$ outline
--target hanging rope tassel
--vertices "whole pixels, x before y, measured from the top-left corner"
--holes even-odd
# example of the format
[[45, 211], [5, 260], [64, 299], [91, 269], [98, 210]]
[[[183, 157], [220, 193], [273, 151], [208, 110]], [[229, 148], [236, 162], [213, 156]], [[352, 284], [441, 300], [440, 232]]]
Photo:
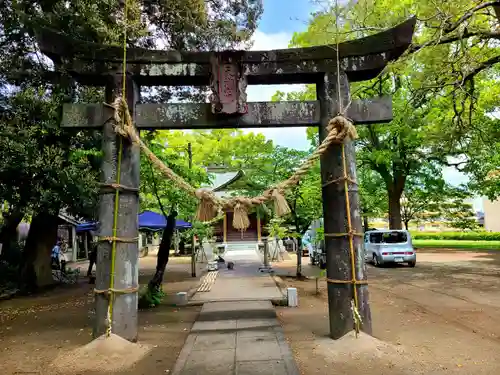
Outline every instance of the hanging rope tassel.
[[243, 203], [238, 202], [234, 207], [233, 226], [234, 228], [239, 230], [244, 231], [250, 226], [250, 223], [248, 215], [248, 209], [244, 203]]
[[196, 215], [196, 219], [203, 222], [207, 222], [213, 220], [217, 215], [217, 208], [214, 197], [209, 191], [201, 190], [196, 191], [196, 195], [200, 200], [197, 210]]
[[353, 317], [354, 323], [354, 328], [356, 336], [357, 337], [358, 337], [362, 323], [362, 318], [356, 305], [356, 303], [353, 298], [353, 300], [351, 300], [351, 309]]
[[287, 201], [282, 192], [275, 188], [272, 192], [271, 197], [274, 203], [274, 207], [276, 215], [280, 217], [284, 216], [290, 213], [291, 211]]

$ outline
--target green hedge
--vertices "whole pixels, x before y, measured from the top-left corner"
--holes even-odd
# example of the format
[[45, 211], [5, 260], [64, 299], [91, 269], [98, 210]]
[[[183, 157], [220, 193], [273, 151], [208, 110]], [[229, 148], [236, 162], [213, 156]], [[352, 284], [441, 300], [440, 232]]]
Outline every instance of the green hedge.
[[415, 232], [411, 231], [412, 238], [418, 240], [457, 240], [480, 241], [500, 241], [500, 232]]

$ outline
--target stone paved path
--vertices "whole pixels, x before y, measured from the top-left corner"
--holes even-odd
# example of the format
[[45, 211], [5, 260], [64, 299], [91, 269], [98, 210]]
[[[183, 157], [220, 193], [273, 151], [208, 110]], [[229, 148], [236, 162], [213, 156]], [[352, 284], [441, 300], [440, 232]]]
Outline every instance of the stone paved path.
[[233, 261], [235, 265], [233, 270], [229, 270], [222, 264], [214, 284], [211, 288], [209, 292], [196, 293], [191, 301], [204, 302], [229, 301], [254, 300], [270, 300], [283, 298], [282, 294], [269, 274], [260, 272], [259, 268], [262, 264], [261, 260], [257, 252], [253, 249], [245, 250], [228, 251], [224, 256], [225, 262]]
[[284, 338], [282, 329], [276, 318], [275, 310], [270, 301], [245, 301], [241, 302], [213, 302], [205, 303], [198, 319], [192, 329], [180, 354], [172, 375], [206, 375], [210, 374], [225, 375], [295, 375], [299, 374], [290, 349]]

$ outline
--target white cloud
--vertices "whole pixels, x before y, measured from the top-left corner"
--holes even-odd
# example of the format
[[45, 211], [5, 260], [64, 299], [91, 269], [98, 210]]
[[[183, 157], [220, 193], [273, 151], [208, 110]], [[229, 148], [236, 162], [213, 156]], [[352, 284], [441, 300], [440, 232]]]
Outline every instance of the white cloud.
[[[258, 129], [246, 129], [247, 132], [258, 132], [263, 134], [277, 144], [283, 146], [298, 149], [309, 149], [309, 143], [306, 137], [306, 127], [298, 128], [280, 128]], [[272, 34], [266, 34], [258, 30], [254, 33], [252, 50], [266, 50], [287, 48], [292, 36], [291, 34], [283, 32]], [[303, 89], [305, 86], [301, 84], [299, 85], [249, 85], [247, 88], [248, 102], [266, 101], [270, 101], [275, 92], [279, 90], [286, 93]]]
[[288, 48], [288, 45], [292, 37], [291, 33], [282, 32], [271, 34], [267, 34], [257, 29], [253, 35], [252, 40], [253, 44], [251, 50], [262, 50], [277, 49]]

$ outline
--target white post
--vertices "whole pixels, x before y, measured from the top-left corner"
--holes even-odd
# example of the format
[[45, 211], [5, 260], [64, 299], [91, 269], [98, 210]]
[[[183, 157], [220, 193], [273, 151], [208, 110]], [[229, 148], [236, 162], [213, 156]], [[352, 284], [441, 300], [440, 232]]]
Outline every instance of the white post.
[[187, 292], [178, 292], [176, 296], [176, 305], [178, 306], [182, 306], [186, 305], [188, 301], [187, 298]]
[[298, 296], [297, 289], [295, 288], [287, 288], [287, 292], [288, 306], [291, 307], [297, 307], [298, 305]]
[[77, 243], [76, 230], [76, 226], [72, 225], [71, 229], [72, 231], [72, 259], [75, 263], [78, 259], [77, 258], [78, 251], [77, 253]]
[[85, 259], [87, 259], [89, 258], [88, 243], [88, 239], [89, 233], [87, 232], [83, 232], [83, 242], [85, 253]]
[[210, 241], [210, 242], [206, 239], [204, 239], [202, 243], [202, 247], [207, 259], [207, 267], [208, 271], [214, 271], [218, 269], [218, 265], [216, 260], [214, 261], [213, 243], [212, 242], [214, 241]]
[[175, 229], [174, 232], [174, 249], [176, 256], [179, 252], [179, 241], [180, 243], [179, 233], [177, 229]]

